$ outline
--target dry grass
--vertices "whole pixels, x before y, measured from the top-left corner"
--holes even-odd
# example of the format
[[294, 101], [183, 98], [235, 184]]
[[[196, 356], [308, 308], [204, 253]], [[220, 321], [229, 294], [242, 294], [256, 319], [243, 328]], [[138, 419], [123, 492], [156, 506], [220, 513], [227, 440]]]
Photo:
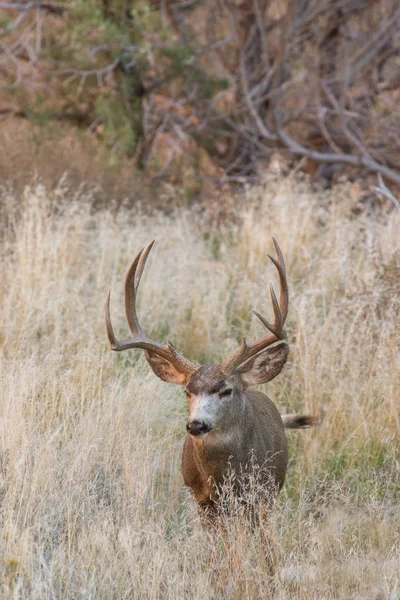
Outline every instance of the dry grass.
[[[1, 446], [0, 465], [2, 598], [157, 598], [276, 598], [281, 599], [400, 598], [400, 428], [399, 399], [400, 217], [352, 216], [344, 187], [331, 196], [311, 194], [305, 185], [285, 181], [249, 194], [238, 226], [219, 233], [190, 211], [167, 217], [121, 211], [116, 218], [104, 211], [91, 214], [88, 202], [62, 188], [50, 195], [40, 188], [25, 190], [23, 217], [14, 217], [15, 197], [4, 198], [1, 273]], [[105, 341], [103, 304], [108, 286], [113, 284], [113, 320], [120, 336], [127, 327], [123, 318], [122, 281], [129, 262], [140, 247], [155, 237], [158, 241], [142, 286], [140, 314], [150, 333], [164, 340], [169, 338], [192, 358], [213, 363], [235, 347], [242, 332], [253, 336], [259, 328], [249, 308], [268, 310], [267, 282], [274, 273], [264, 254], [272, 249], [270, 236], [276, 235], [286, 255], [291, 293], [289, 333], [292, 350], [288, 367], [267, 389], [282, 413], [303, 410], [321, 415], [322, 425], [314, 430], [289, 434], [292, 458], [285, 490], [267, 527], [274, 541], [275, 577], [270, 582], [259, 535], [251, 536], [238, 517], [229, 524], [232, 543], [228, 546], [201, 530], [193, 501], [181, 483], [180, 460], [186, 410], [183, 392], [156, 379], [139, 353], [111, 354]]]

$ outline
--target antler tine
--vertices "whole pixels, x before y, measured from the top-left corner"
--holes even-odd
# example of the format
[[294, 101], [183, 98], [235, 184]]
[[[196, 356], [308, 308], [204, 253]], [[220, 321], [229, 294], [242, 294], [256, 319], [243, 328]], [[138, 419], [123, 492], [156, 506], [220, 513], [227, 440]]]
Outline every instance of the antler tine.
[[133, 335], [142, 334], [137, 315], [136, 308], [136, 299], [141, 278], [150, 252], [154, 244], [155, 240], [153, 240], [150, 244], [139, 252], [132, 263], [128, 271], [125, 281], [125, 308], [127, 320], [131, 331]]
[[118, 346], [118, 341], [114, 333], [111, 321], [110, 308], [111, 287], [107, 295], [105, 306], [105, 314], [106, 328], [107, 334], [110, 344], [111, 350], [117, 350]]
[[139, 252], [132, 263], [127, 274], [125, 282], [125, 305], [126, 315], [133, 337], [126, 340], [118, 341], [114, 333], [111, 321], [110, 308], [110, 302], [111, 288], [108, 293], [105, 306], [105, 317], [107, 334], [112, 351], [121, 351], [132, 348], [140, 348], [158, 355], [176, 366], [179, 371], [187, 375], [190, 375], [199, 368], [197, 364], [191, 362], [177, 352], [170, 343], [165, 346], [148, 338], [141, 328], [138, 319], [136, 309], [136, 299], [140, 282], [146, 263], [149, 254], [155, 242], [153, 241]]
[[289, 305], [289, 299], [288, 288], [284, 258], [280, 247], [278, 243], [274, 237], [273, 240], [276, 251], [278, 257], [278, 261], [270, 256], [270, 258], [275, 265], [278, 271], [280, 280], [280, 309], [284, 323], [287, 317]]
[[274, 315], [274, 324], [269, 323], [261, 314], [254, 310], [252, 311], [269, 331], [273, 335], [268, 335], [261, 338], [253, 344], [247, 345], [245, 338], [243, 338], [241, 348], [220, 365], [225, 372], [229, 372], [241, 365], [273, 343], [279, 340], [285, 339], [286, 333], [284, 329], [284, 325], [288, 312], [288, 305], [289, 301], [285, 267], [283, 255], [277, 241], [273, 238], [274, 243], [277, 255], [277, 259], [269, 255], [269, 257], [278, 270], [280, 285], [280, 298], [278, 302], [273, 286], [270, 284], [270, 292]]

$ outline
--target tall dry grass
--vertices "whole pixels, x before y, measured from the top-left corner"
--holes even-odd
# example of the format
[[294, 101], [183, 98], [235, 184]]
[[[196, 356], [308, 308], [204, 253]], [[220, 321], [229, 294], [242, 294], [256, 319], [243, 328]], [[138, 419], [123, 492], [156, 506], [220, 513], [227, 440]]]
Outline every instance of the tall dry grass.
[[[311, 193], [306, 185], [286, 180], [249, 193], [236, 225], [217, 230], [193, 210], [182, 210], [171, 216], [146, 216], [138, 211], [92, 212], [86, 198], [62, 186], [52, 195], [39, 186], [25, 191], [22, 214], [13, 196], [3, 193], [0, 321], [1, 325], [1, 444], [0, 465], [2, 598], [183, 599], [238, 598], [319, 599], [400, 597], [400, 432], [399, 399], [400, 216], [352, 215], [345, 186], [328, 195]], [[260, 329], [249, 309], [270, 311], [266, 284], [275, 272], [264, 255], [272, 250], [271, 235], [276, 236], [285, 253], [291, 293], [289, 336], [292, 350], [287, 368], [267, 389], [282, 412], [305, 411], [320, 415], [322, 422], [315, 430], [289, 434], [291, 458], [286, 487], [266, 528], [274, 544], [275, 574], [271, 582], [259, 533], [249, 534], [238, 516], [229, 523], [230, 545], [201, 529], [193, 501], [181, 482], [180, 463], [186, 411], [183, 391], [158, 381], [139, 352], [109, 353], [103, 322], [103, 304], [109, 284], [113, 285], [112, 313], [118, 335], [126, 335], [122, 291], [124, 272], [138, 249], [155, 237], [157, 241], [140, 294], [140, 317], [151, 335], [172, 341], [191, 358], [206, 362], [218, 361], [235, 347], [241, 335], [255, 336]]]

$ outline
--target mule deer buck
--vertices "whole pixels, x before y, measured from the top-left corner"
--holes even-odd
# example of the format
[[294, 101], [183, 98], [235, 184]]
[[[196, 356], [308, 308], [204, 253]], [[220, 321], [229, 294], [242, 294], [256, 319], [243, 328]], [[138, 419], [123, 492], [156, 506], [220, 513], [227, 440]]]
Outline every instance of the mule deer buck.
[[269, 332], [252, 344], [248, 344], [244, 337], [240, 348], [220, 365], [200, 365], [190, 361], [176, 351], [172, 344], [163, 345], [148, 338], [140, 327], [136, 311], [136, 300], [140, 282], [147, 259], [154, 242], [141, 250], [134, 260], [127, 274], [125, 284], [125, 303], [126, 317], [133, 337], [119, 342], [112, 328], [110, 313], [110, 290], [107, 297], [105, 308], [106, 328], [112, 351], [122, 351], [133, 348], [143, 348], [147, 360], [156, 375], [165, 382], [183, 385], [189, 406], [189, 415], [182, 459], [182, 467], [184, 482], [191, 490], [198, 503], [210, 516], [218, 514], [220, 489], [229, 470], [236, 472], [238, 485], [234, 494], [241, 495], [240, 477], [250, 475], [255, 463], [263, 468], [261, 488], [267, 502], [280, 491], [284, 482], [288, 460], [287, 442], [284, 428], [303, 428], [314, 424], [313, 416], [281, 416], [273, 402], [263, 392], [248, 390], [252, 385], [268, 382], [280, 373], [288, 357], [289, 347], [283, 340], [286, 336], [284, 325], [288, 311], [288, 289], [283, 255], [278, 244], [274, 239], [277, 258], [269, 257], [278, 271], [280, 284], [280, 296], [279, 303], [271, 284], [270, 291], [275, 320], [272, 325], [260, 313], [253, 311]]

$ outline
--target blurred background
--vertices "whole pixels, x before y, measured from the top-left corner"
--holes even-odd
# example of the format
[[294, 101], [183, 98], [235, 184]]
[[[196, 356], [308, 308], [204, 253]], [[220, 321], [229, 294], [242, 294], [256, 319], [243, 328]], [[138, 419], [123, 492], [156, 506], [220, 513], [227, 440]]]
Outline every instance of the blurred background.
[[96, 184], [96, 200], [121, 202], [124, 198], [158, 205], [176, 201], [177, 195], [185, 202], [219, 203], [246, 184], [260, 182], [267, 173], [284, 174], [294, 168], [325, 188], [344, 180], [355, 181], [351, 199], [354, 205], [383, 201], [396, 206], [397, 189], [400, 184], [400, 9], [397, 0], [73, 0], [67, 1], [0, 1], [0, 132], [0, 177], [22, 188], [36, 171], [46, 185], [54, 186], [66, 171], [71, 182]]

